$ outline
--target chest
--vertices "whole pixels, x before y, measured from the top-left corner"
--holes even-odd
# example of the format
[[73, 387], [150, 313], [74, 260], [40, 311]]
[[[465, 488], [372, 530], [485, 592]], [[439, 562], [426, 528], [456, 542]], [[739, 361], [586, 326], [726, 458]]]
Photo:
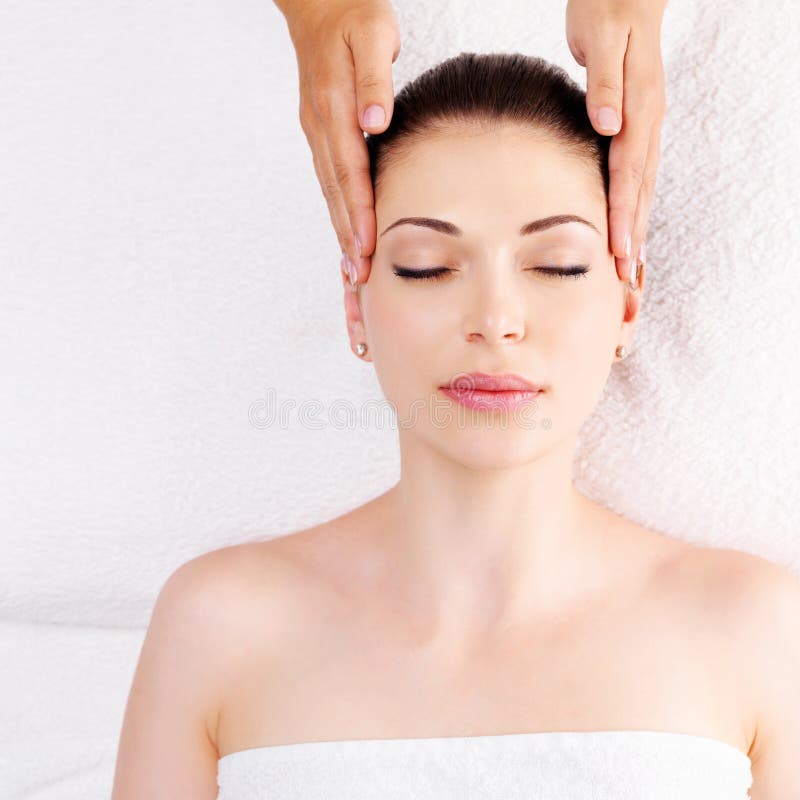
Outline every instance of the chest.
[[566, 624], [536, 627], [479, 641], [466, 658], [452, 659], [434, 646], [418, 644], [414, 637], [387, 621], [382, 627], [380, 613], [329, 608], [311, 625], [289, 631], [279, 647], [254, 648], [232, 673], [219, 717], [217, 743], [221, 755], [255, 746], [325, 740], [457, 736], [540, 731], [642, 729], [692, 733], [720, 739], [747, 751], [747, 743], [734, 677], [726, 672], [718, 645], [701, 626], [702, 616], [679, 618], [669, 605], [644, 603], [637, 608], [588, 612]]

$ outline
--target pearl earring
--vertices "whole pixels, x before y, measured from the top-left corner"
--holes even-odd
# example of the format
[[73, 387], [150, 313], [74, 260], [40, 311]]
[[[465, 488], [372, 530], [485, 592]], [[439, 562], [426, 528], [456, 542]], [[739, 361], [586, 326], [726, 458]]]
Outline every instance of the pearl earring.
[[624, 345], [619, 345], [616, 349], [616, 356], [621, 359], [623, 359], [627, 356], [628, 352]]
[[359, 356], [363, 356], [367, 350], [367, 344], [363, 342], [359, 342], [356, 346], [356, 351]]

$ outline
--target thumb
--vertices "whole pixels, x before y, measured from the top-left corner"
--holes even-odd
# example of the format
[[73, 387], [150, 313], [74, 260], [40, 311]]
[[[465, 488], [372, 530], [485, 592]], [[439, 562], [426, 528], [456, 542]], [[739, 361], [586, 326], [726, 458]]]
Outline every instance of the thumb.
[[588, 116], [597, 132], [607, 136], [618, 133], [621, 127], [622, 119], [623, 83], [623, 69], [625, 54], [627, 47], [627, 36], [619, 38], [616, 42], [607, 41], [601, 46], [595, 45], [586, 57], [587, 81], [586, 103]]
[[385, 130], [391, 119], [394, 95], [392, 73], [392, 65], [400, 49], [399, 41], [390, 37], [372, 36], [363, 35], [352, 37], [350, 45], [353, 56], [358, 117], [362, 130], [371, 133], [377, 133]]

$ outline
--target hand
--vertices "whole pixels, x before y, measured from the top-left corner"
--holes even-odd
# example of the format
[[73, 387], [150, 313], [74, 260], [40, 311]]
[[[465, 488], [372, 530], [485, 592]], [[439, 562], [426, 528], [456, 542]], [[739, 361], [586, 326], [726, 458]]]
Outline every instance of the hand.
[[[665, 111], [664, 75], [660, 49], [660, 28], [667, 0], [567, 0], [566, 27], [568, 46], [577, 63], [587, 68], [587, 112], [595, 130], [603, 135], [614, 135], [609, 150], [609, 240], [620, 279], [628, 281], [636, 257], [644, 264], [647, 220], [655, 187], [660, 151], [660, 130]], [[610, 124], [601, 111], [604, 107], [613, 110], [622, 121]], [[630, 234], [630, 249], [626, 248], [626, 238]]]
[[[368, 153], [362, 132], [379, 133], [388, 127], [393, 109], [392, 65], [401, 49], [398, 24], [390, 0], [275, 0], [287, 20], [297, 57], [300, 88], [300, 122], [312, 151], [314, 165], [343, 254], [347, 254], [356, 269], [349, 275], [343, 255], [342, 268], [353, 283], [367, 279], [376, 242], [376, 222]], [[364, 113], [375, 104], [385, 110], [385, 119], [367, 120]], [[358, 234], [360, 249], [354, 238]]]

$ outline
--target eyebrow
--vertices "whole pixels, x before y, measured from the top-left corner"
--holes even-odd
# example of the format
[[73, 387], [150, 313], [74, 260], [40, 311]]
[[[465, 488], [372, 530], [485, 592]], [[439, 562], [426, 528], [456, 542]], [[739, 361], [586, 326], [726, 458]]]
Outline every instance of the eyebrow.
[[[600, 234], [599, 229], [591, 222], [579, 216], [570, 214], [554, 215], [529, 222], [522, 226], [519, 231], [520, 237], [540, 232], [559, 225], [574, 222], [583, 224], [591, 228]], [[399, 219], [386, 228], [379, 236], [400, 225], [409, 224], [428, 228], [447, 235], [459, 237], [463, 235], [463, 231], [452, 223], [442, 220], [426, 217], [405, 217]]]

